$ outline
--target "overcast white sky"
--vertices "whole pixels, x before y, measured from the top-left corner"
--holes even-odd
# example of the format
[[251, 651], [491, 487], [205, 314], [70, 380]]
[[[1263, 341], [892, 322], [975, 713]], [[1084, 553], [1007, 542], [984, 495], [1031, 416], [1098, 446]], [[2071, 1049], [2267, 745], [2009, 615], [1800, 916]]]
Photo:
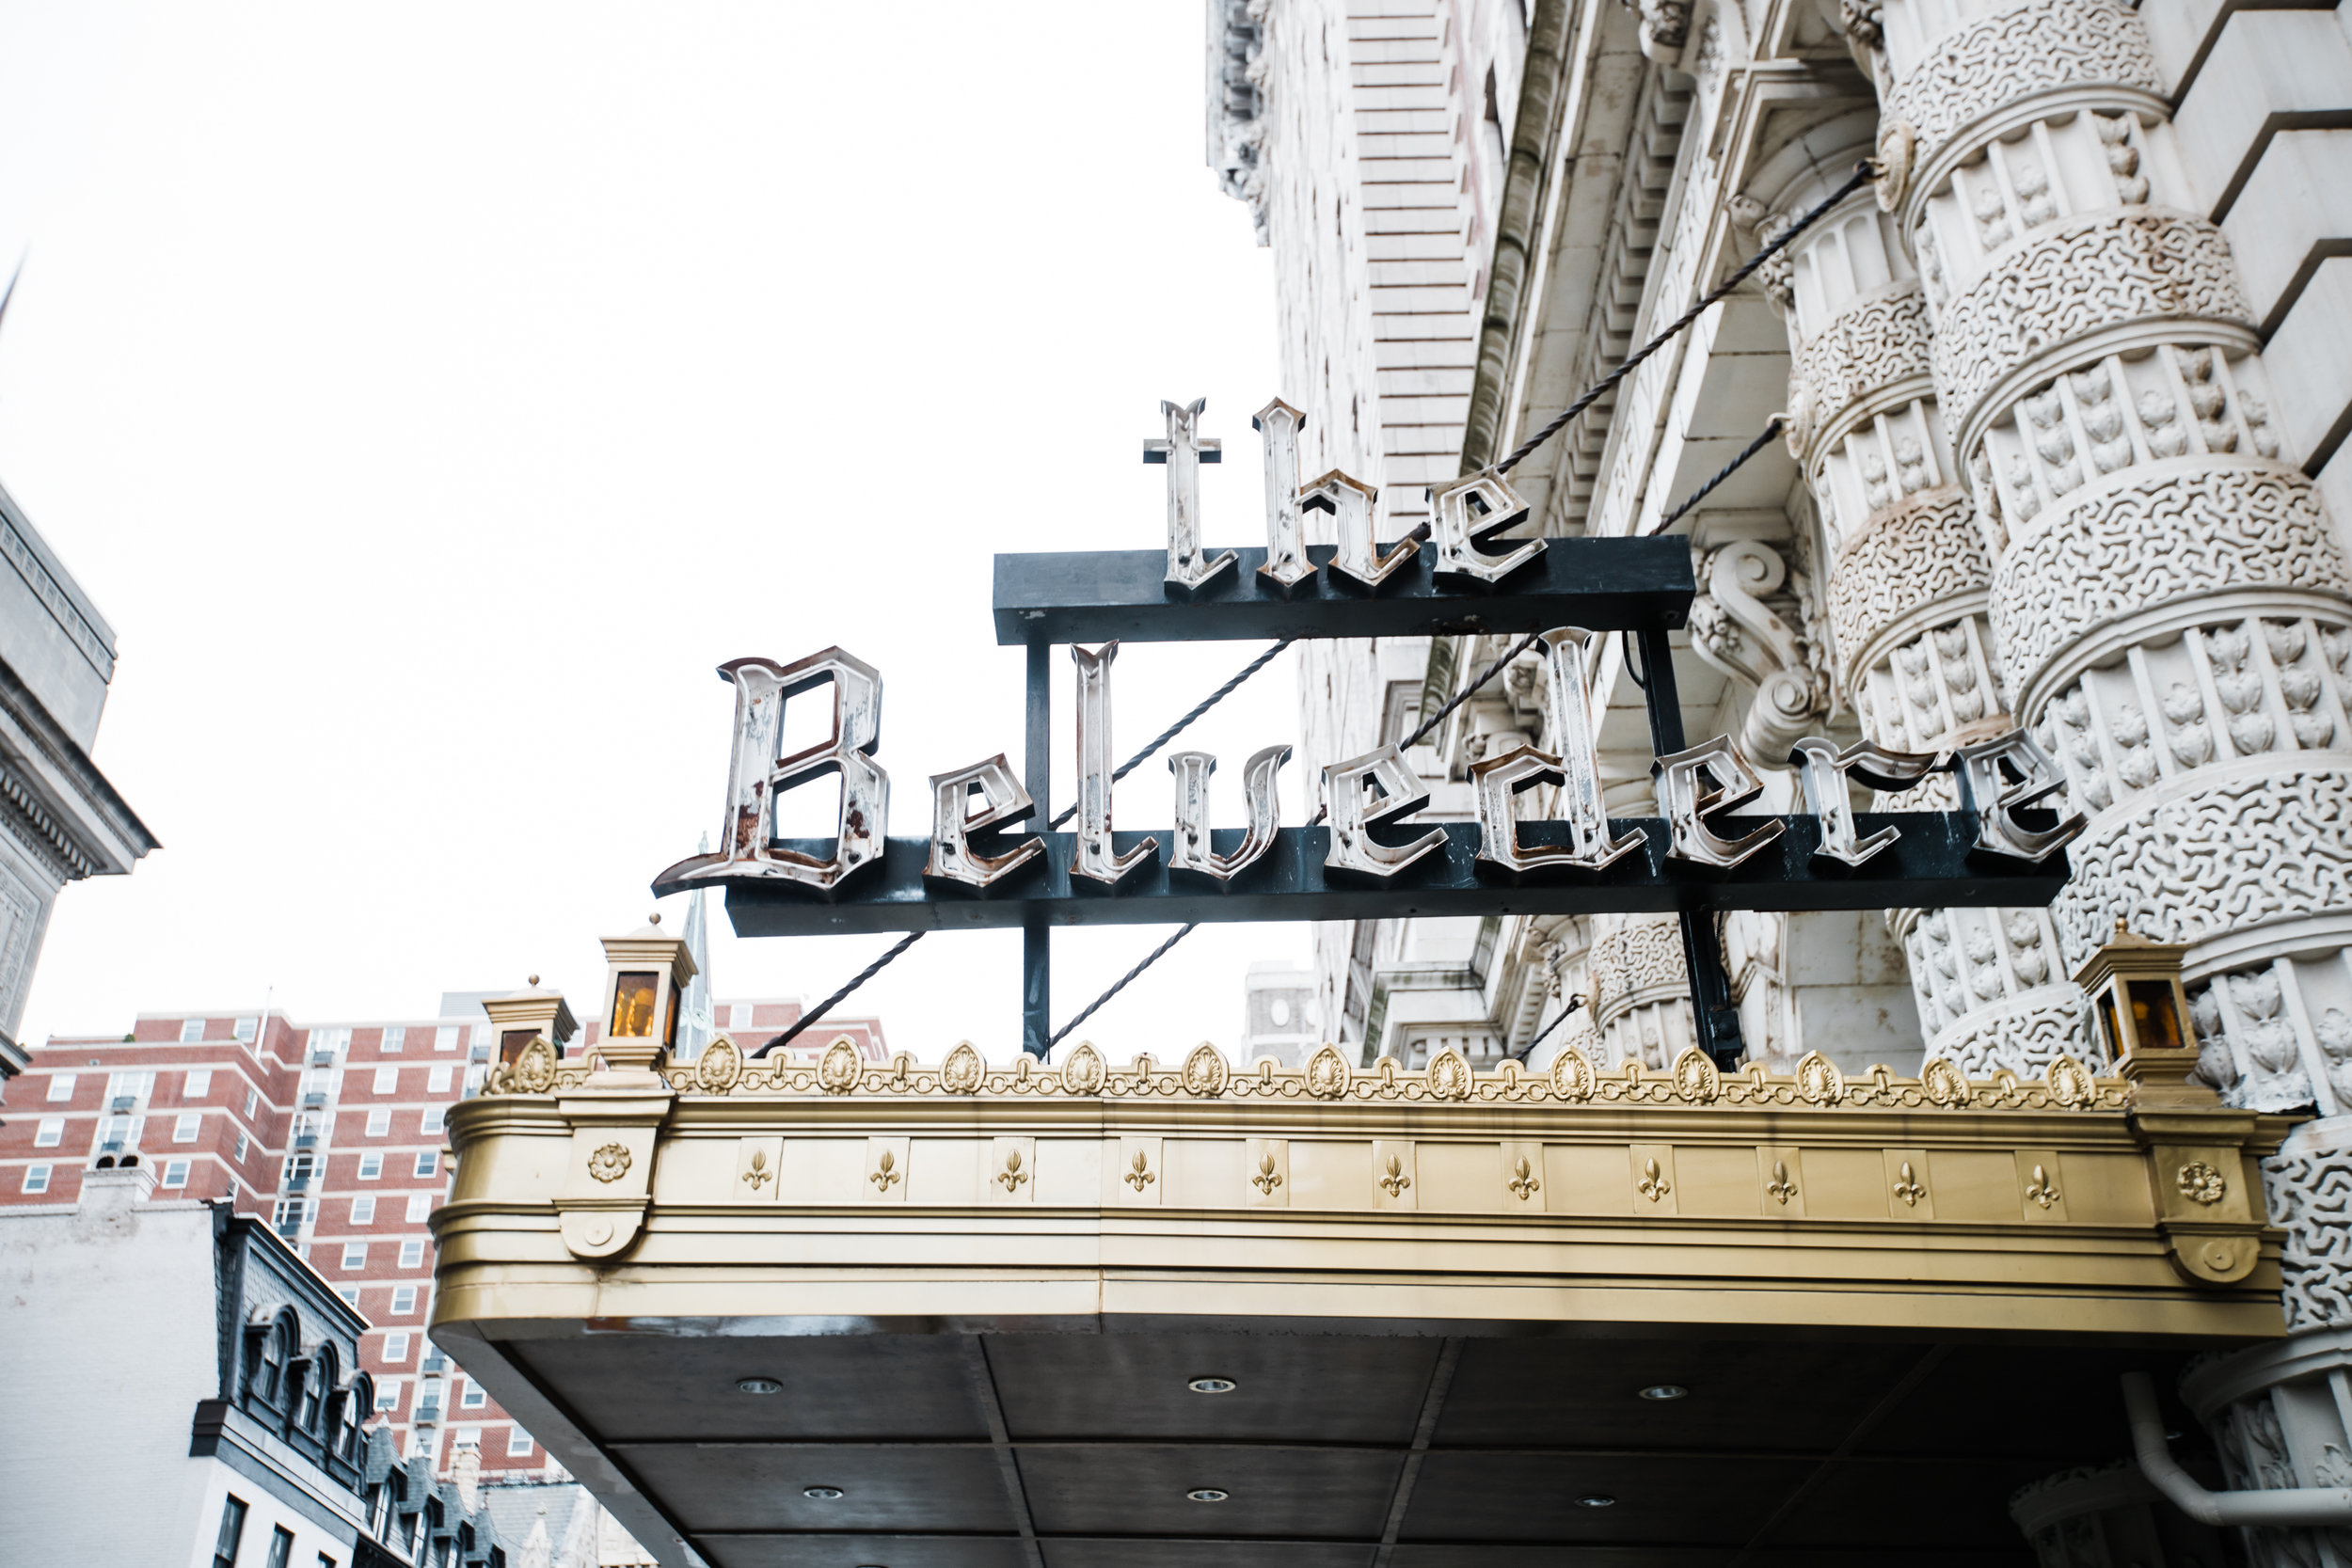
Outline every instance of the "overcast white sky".
[[[1204, 476], [1213, 541], [1261, 536], [1253, 410], [1278, 390], [1271, 261], [1203, 162], [1202, 8], [1194, 0], [861, 5], [167, 4], [125, 15], [122, 47], [77, 54], [48, 113], [88, 122], [76, 158], [58, 135], [0, 166], [0, 241], [29, 231], [30, 256], [0, 337], [0, 476], [119, 630], [120, 661], [96, 759], [165, 844], [131, 876], [70, 887], [48, 933], [24, 1036], [125, 1028], [135, 1010], [278, 1006], [302, 1022], [428, 1013], [440, 990], [516, 986], [535, 971], [590, 1007], [603, 971], [596, 939], [644, 923], [651, 877], [717, 826], [732, 696], [712, 669], [733, 656], [795, 657], [837, 642], [882, 669], [895, 833], [927, 831], [924, 775], [1020, 747], [1020, 652], [994, 647], [987, 608], [993, 551], [1159, 546], [1162, 470], [1139, 462], [1162, 397], [1200, 397], [1235, 460]], [[999, 1056], [1018, 1048], [1017, 934], [932, 936], [858, 996], [898, 1045], [931, 1058], [963, 1037]], [[1309, 927], [1207, 927], [1084, 1030], [1115, 1055], [1237, 1040], [1245, 965], [1307, 954]], [[720, 995], [825, 994], [893, 939], [736, 940], [716, 918], [712, 963]], [[1125, 649], [1117, 667], [1122, 756], [1252, 656], [1254, 643]], [[1292, 655], [1194, 732], [1220, 757], [1218, 821], [1236, 825], [1242, 757], [1296, 732]], [[1057, 937], [1057, 1023], [1159, 941], [1168, 928], [1126, 926]], [[88, 6], [8, 0], [0, 38], [15, 75]], [[1119, 790], [1121, 826], [1165, 825], [1168, 777], [1155, 762]], [[1056, 810], [1070, 799], [1067, 693], [1057, 711]]]

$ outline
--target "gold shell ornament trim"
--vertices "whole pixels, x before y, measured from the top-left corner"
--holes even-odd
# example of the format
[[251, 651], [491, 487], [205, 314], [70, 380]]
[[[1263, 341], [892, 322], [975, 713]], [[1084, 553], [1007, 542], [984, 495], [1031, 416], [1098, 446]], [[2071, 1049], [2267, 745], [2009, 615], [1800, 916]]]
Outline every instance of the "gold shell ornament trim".
[[2083, 1067], [2069, 1054], [2060, 1053], [2048, 1064], [2045, 1078], [2054, 1100], [2063, 1106], [2072, 1107], [2086, 1103], [2091, 1100], [2094, 1090], [2090, 1076]]
[[553, 1045], [543, 1037], [536, 1037], [522, 1049], [512, 1068], [509, 1080], [511, 1085], [516, 1091], [532, 1094], [544, 1094], [555, 1085], [558, 1059]]
[[1921, 1085], [1929, 1098], [1939, 1106], [1966, 1105], [1974, 1095], [1965, 1077], [1955, 1065], [1944, 1058], [1933, 1058], [1923, 1065], [1920, 1076]]
[[970, 1094], [977, 1091], [985, 1079], [985, 1064], [975, 1047], [967, 1041], [961, 1043], [948, 1053], [940, 1069], [939, 1082], [942, 1088], [954, 1094]]
[[818, 1085], [826, 1093], [845, 1095], [857, 1087], [861, 1077], [862, 1060], [855, 1044], [846, 1036], [836, 1037], [826, 1049], [819, 1059], [817, 1071]]
[[617, 1142], [602, 1145], [591, 1155], [588, 1165], [589, 1174], [598, 1182], [608, 1184], [619, 1180], [631, 1167], [634, 1159], [628, 1148]]
[[1677, 1090], [1685, 1099], [1700, 1104], [1711, 1103], [1719, 1098], [1721, 1091], [1720, 1074], [1712, 1060], [1694, 1046], [1685, 1050], [1674, 1062], [1673, 1074]]
[[1185, 1090], [1197, 1096], [1212, 1099], [1223, 1093], [1230, 1073], [1225, 1059], [1213, 1044], [1202, 1042], [1186, 1057], [1182, 1069], [1182, 1080]]
[[1844, 1098], [1845, 1088], [1842, 1074], [1835, 1065], [1818, 1052], [1808, 1052], [1798, 1063], [1795, 1074], [1797, 1090], [1802, 1098], [1813, 1104], [1836, 1104]]
[[1431, 1094], [1438, 1099], [1453, 1101], [1468, 1100], [1471, 1089], [1471, 1073], [1467, 1060], [1454, 1049], [1448, 1047], [1441, 1050], [1428, 1061], [1426, 1073]]
[[1349, 1080], [1349, 1069], [1345, 1060], [1333, 1045], [1326, 1043], [1312, 1055], [1306, 1069], [1306, 1087], [1310, 1094], [1322, 1099], [1334, 1099], [1345, 1094]]
[[708, 1043], [694, 1063], [694, 1081], [697, 1087], [706, 1093], [723, 1094], [732, 1088], [741, 1076], [744, 1066], [744, 1055], [728, 1037], [721, 1035]]
[[1563, 1100], [1581, 1102], [1590, 1101], [1595, 1091], [1597, 1077], [1593, 1065], [1581, 1050], [1572, 1046], [1562, 1050], [1554, 1059], [1549, 1072], [1554, 1092]]
[[1061, 1065], [1060, 1072], [1062, 1085], [1067, 1092], [1081, 1095], [1098, 1095], [1104, 1087], [1107, 1074], [1105, 1060], [1090, 1042], [1082, 1040]]

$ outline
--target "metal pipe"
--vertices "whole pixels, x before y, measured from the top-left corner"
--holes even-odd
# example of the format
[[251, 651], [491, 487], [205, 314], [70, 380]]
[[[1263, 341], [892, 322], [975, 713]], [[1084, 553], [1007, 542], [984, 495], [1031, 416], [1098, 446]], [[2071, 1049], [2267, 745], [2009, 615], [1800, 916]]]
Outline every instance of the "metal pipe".
[[2171, 1458], [2152, 1377], [2144, 1372], [2130, 1372], [2121, 1382], [2138, 1465], [2145, 1477], [2187, 1516], [2213, 1527], [2324, 1527], [2352, 1525], [2352, 1488], [2298, 1488], [2218, 1492], [2208, 1491]]

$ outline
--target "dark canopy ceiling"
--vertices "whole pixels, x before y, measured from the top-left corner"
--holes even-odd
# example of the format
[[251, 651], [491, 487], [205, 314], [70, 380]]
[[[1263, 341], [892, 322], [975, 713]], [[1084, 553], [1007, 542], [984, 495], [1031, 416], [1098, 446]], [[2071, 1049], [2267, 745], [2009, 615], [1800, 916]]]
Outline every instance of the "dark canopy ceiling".
[[[603, 1333], [502, 1347], [719, 1568], [1703, 1568], [1874, 1562], [1968, 1565], [2034, 1561], [2007, 1505], [2017, 1487], [2064, 1469], [2129, 1454], [2115, 1380], [2123, 1370], [2151, 1369], [2169, 1388], [2179, 1353], [2104, 1347], [1755, 1339], [1434, 1338], [1225, 1333], [874, 1334], [798, 1338], [695, 1338]], [[776, 1379], [777, 1394], [739, 1393], [744, 1377]], [[1231, 1380], [1231, 1393], [1192, 1392], [1200, 1377]], [[1680, 1399], [1644, 1399], [1658, 1385], [1687, 1389]]]

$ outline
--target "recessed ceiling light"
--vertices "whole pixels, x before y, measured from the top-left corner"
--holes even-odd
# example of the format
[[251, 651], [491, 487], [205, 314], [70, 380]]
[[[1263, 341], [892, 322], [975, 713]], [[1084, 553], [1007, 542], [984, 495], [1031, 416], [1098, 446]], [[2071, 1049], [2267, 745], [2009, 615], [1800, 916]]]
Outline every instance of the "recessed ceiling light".
[[1226, 1491], [1215, 1488], [1196, 1488], [1185, 1493], [1188, 1500], [1205, 1503], [1216, 1503], [1228, 1500], [1229, 1495]]
[[1617, 1500], [1613, 1496], [1604, 1494], [1587, 1494], [1575, 1498], [1578, 1507], [1599, 1509], [1613, 1506]]
[[1658, 1384], [1641, 1388], [1638, 1396], [1645, 1400], [1656, 1402], [1673, 1401], [1686, 1397], [1690, 1390], [1681, 1386], [1670, 1384]]
[[740, 1393], [755, 1395], [772, 1395], [782, 1392], [783, 1386], [780, 1381], [772, 1378], [754, 1376], [738, 1380], [734, 1387]]
[[1191, 1391], [1203, 1394], [1220, 1394], [1234, 1391], [1237, 1386], [1232, 1380], [1215, 1376], [1204, 1376], [1192, 1379], [1187, 1386]]
[[834, 1500], [842, 1497], [844, 1494], [839, 1488], [823, 1485], [813, 1485], [803, 1488], [803, 1496], [811, 1499], [821, 1500]]

